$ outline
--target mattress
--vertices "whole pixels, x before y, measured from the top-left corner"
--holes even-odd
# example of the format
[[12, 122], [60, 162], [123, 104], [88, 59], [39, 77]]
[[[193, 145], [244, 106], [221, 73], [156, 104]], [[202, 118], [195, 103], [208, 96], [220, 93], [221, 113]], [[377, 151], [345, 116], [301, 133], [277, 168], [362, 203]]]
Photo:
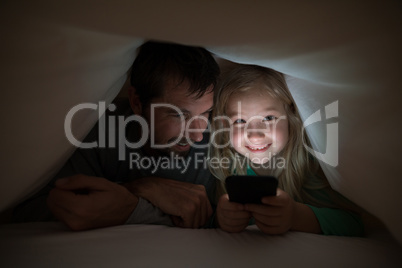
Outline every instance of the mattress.
[[2, 267], [335, 267], [402, 267], [402, 248], [386, 234], [380, 233], [375, 236], [364, 238], [356, 238], [318, 235], [299, 232], [289, 232], [283, 235], [275, 236], [266, 235], [259, 231], [256, 226], [249, 226], [245, 231], [235, 234], [230, 234], [218, 229], [185, 229], [156, 225], [127, 225], [81, 232], [71, 232], [63, 225], [59, 223], [26, 223], [0, 226], [0, 261]]

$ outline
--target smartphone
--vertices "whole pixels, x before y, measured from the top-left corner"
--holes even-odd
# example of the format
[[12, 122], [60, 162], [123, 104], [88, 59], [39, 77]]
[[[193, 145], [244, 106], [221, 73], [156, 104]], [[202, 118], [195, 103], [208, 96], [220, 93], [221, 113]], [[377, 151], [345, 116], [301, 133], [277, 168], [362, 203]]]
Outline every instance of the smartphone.
[[243, 203], [241, 204], [252, 203], [261, 204], [261, 198], [265, 196], [275, 196], [278, 184], [278, 180], [272, 176], [248, 176], [244, 175], [238, 176], [233, 175], [226, 178], [225, 185], [229, 196], [229, 200], [232, 202]]

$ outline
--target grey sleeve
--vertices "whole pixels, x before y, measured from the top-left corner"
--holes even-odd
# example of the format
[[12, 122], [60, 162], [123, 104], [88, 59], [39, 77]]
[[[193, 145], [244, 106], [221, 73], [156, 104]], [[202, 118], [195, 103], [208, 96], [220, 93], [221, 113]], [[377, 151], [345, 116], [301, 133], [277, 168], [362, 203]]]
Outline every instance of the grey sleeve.
[[[99, 150], [95, 149], [80, 149], [78, 148], [53, 178], [40, 190], [16, 206], [13, 212], [13, 222], [52, 221], [56, 220], [47, 205], [47, 199], [49, 192], [53, 189], [55, 181], [60, 178], [67, 177], [77, 174], [84, 174], [90, 176], [104, 177], [104, 173], [100, 162]], [[87, 135], [86, 140], [92, 141], [96, 139], [97, 135], [96, 127]]]
[[172, 221], [169, 215], [165, 214], [158, 208], [154, 206], [148, 201], [142, 198], [139, 198], [139, 202], [133, 212], [128, 219], [125, 224], [156, 224], [163, 225], [174, 226]]
[[40, 190], [16, 206], [13, 212], [13, 221], [16, 222], [50, 221], [55, 221], [56, 219], [51, 212], [47, 205], [47, 198], [50, 192], [54, 187], [55, 181], [60, 178], [67, 177], [77, 174], [84, 174], [90, 176], [96, 176], [100, 177], [102, 176], [100, 164], [96, 162], [97, 158], [95, 150], [83, 150], [77, 149], [74, 153], [57, 174], [53, 177], [51, 181]]

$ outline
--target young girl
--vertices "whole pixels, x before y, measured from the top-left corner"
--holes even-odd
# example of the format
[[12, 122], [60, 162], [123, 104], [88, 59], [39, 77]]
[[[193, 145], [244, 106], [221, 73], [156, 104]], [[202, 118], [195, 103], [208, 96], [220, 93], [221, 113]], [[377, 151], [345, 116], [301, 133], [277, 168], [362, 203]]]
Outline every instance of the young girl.
[[308, 153], [305, 146], [310, 146], [296, 105], [289, 91], [283, 75], [271, 69], [252, 65], [239, 65], [226, 75], [215, 95], [215, 109], [213, 113], [211, 144], [209, 152], [209, 159], [221, 159], [219, 163], [210, 161], [211, 172], [222, 182], [221, 187], [223, 188], [225, 178], [231, 175], [274, 175], [278, 180], [277, 196], [262, 197], [262, 204], [242, 204], [230, 202], [227, 194], [221, 195], [218, 202], [216, 220], [221, 229], [230, 232], [240, 232], [253, 222], [266, 234], [281, 234], [290, 230], [333, 235], [363, 235], [363, 225], [360, 217], [349, 209], [353, 205], [331, 188], [316, 159]]

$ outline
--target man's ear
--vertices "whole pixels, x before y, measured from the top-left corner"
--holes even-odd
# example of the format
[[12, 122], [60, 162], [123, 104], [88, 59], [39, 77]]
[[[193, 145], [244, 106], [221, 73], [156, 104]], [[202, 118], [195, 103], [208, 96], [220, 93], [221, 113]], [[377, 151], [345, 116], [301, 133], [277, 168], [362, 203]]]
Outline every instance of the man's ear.
[[138, 95], [136, 92], [136, 89], [133, 87], [131, 85], [128, 91], [129, 95], [129, 100], [131, 108], [133, 111], [135, 115], [141, 115], [142, 113], [142, 104]]

